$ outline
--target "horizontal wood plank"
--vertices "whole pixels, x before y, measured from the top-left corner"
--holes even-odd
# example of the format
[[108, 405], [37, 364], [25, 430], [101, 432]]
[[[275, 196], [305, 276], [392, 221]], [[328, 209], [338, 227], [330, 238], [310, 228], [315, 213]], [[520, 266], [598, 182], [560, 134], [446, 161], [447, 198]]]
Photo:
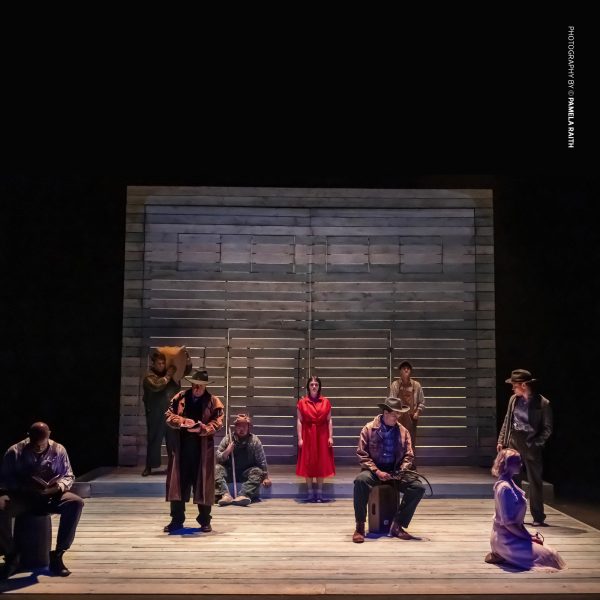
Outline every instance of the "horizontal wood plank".
[[[546, 506], [550, 526], [544, 530], [545, 542], [558, 550], [570, 568], [557, 573], [515, 572], [484, 563], [483, 558], [488, 551], [493, 499], [427, 499], [420, 502], [409, 530], [420, 539], [407, 543], [381, 535], [370, 535], [362, 546], [350, 542], [354, 524], [352, 501], [344, 498], [323, 505], [301, 504], [292, 499], [271, 499], [246, 507], [213, 507], [213, 533], [199, 534], [194, 520], [195, 507], [188, 504], [189, 528], [184, 535], [165, 535], [161, 527], [169, 521], [168, 506], [162, 498], [89, 498], [86, 503], [74, 543], [66, 558], [73, 575], [67, 578], [38, 577], [16, 593], [78, 597], [86, 596], [171, 597], [183, 594], [210, 597], [223, 595], [224, 588], [233, 600], [258, 594], [265, 597], [335, 595], [345, 598], [368, 595], [387, 596], [405, 595], [408, 587], [412, 596], [473, 597], [504, 595], [537, 597], [576, 594], [591, 596], [600, 594], [600, 531]], [[401, 581], [389, 576], [389, 556], [402, 562], [404, 574]], [[58, 518], [53, 517], [53, 533], [56, 537]], [[210, 561], [211, 569], [196, 568]]]
[[321, 375], [338, 419], [346, 419], [344, 427], [354, 427], [370, 413], [373, 402], [384, 396], [399, 360], [410, 358], [428, 399], [427, 424], [441, 436], [454, 418], [466, 419], [467, 437], [493, 415], [495, 362], [494, 341], [493, 244], [491, 193], [485, 190], [324, 190], [215, 188], [131, 188], [128, 193], [121, 410], [124, 448], [136, 443], [139, 457], [143, 454], [144, 423], [141, 402], [135, 403], [149, 350], [160, 345], [187, 345], [195, 365], [205, 364], [215, 384], [210, 388], [235, 406], [264, 412], [260, 427], [278, 420], [277, 410], [293, 408], [311, 370]]

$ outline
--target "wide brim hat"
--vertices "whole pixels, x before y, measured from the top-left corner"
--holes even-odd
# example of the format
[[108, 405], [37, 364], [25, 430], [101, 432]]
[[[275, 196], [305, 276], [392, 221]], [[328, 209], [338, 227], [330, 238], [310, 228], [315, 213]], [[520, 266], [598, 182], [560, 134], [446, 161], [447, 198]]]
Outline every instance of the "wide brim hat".
[[215, 382], [213, 381], [209, 381], [208, 374], [207, 370], [197, 370], [189, 376], [184, 377], [186, 380], [193, 384], [206, 386]]
[[532, 375], [529, 371], [522, 369], [516, 369], [511, 372], [511, 376], [504, 382], [509, 384], [516, 383], [530, 383], [538, 381]]
[[384, 403], [378, 403], [377, 405], [380, 409], [389, 411], [393, 411], [399, 413], [405, 413], [409, 411], [410, 407], [403, 404], [401, 400], [393, 397], [388, 397]]

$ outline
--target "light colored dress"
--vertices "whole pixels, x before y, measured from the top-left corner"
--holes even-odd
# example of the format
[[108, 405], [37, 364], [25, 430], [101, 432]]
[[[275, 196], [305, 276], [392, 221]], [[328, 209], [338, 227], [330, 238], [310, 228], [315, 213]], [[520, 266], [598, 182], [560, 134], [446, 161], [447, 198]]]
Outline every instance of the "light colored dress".
[[522, 569], [546, 571], [556, 571], [566, 568], [566, 564], [557, 551], [548, 546], [532, 542], [530, 535], [523, 525], [527, 504], [524, 491], [513, 483], [505, 480], [500, 479], [494, 484], [495, 512], [491, 537], [491, 548], [493, 552], [501, 557], [508, 563]]

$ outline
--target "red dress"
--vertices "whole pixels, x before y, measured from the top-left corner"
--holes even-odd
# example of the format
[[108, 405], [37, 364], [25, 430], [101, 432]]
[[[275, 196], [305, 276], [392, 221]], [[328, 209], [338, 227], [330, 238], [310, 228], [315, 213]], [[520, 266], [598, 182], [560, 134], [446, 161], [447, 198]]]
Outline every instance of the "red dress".
[[330, 402], [324, 395], [315, 400], [311, 400], [307, 395], [298, 401], [297, 407], [301, 417], [302, 425], [302, 448], [299, 448], [296, 472], [297, 476], [323, 478], [335, 475], [333, 448], [328, 446], [329, 432], [328, 417], [331, 410]]

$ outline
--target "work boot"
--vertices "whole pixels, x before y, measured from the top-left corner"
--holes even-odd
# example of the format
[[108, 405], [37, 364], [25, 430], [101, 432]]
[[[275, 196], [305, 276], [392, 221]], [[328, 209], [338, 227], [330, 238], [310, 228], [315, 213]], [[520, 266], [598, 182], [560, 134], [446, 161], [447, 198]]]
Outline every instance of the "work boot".
[[365, 539], [365, 522], [356, 522], [356, 528], [352, 537], [352, 541], [355, 543], [363, 543]]
[[231, 502], [235, 505], [240, 506], [247, 506], [251, 504], [251, 499], [248, 497], [244, 495], [239, 495]]
[[170, 523], [163, 528], [163, 531], [169, 533], [183, 528], [183, 522], [172, 520]]
[[200, 531], [204, 533], [207, 533], [212, 531], [212, 527], [210, 523], [210, 516], [208, 522], [203, 522], [202, 519], [207, 517], [201, 517], [200, 513], [196, 518], [197, 523], [200, 525]]
[[2, 580], [7, 579], [17, 572], [20, 567], [20, 557], [18, 553], [14, 553], [5, 556], [5, 561], [1, 571], [0, 572], [0, 579]]
[[400, 539], [407, 540], [414, 539], [414, 537], [403, 529], [403, 528], [397, 521], [393, 520], [388, 535], [390, 537], [395, 537]]
[[55, 550], [50, 552], [50, 563], [49, 568], [52, 575], [57, 576], [65, 577], [71, 574], [71, 571], [64, 565], [63, 558], [64, 551]]
[[220, 506], [225, 506], [229, 505], [233, 503], [233, 499], [231, 495], [227, 493], [225, 493], [218, 502], [219, 507]]

